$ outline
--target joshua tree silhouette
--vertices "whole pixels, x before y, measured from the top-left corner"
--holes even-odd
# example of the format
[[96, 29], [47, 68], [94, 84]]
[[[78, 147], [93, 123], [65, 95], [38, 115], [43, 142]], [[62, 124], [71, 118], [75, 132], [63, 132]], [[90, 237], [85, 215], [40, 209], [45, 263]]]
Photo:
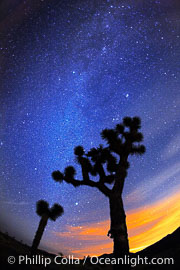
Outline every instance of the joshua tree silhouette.
[[31, 254], [35, 253], [38, 247], [43, 234], [43, 233], [48, 221], [48, 219], [50, 219], [54, 221], [64, 213], [63, 207], [61, 205], [57, 204], [54, 204], [50, 209], [48, 202], [47, 202], [43, 200], [39, 200], [36, 204], [36, 212], [41, 218], [39, 225], [34, 238], [31, 249]]
[[[114, 241], [114, 248], [113, 252], [115, 258], [123, 257], [129, 253], [129, 246], [126, 222], [126, 217], [123, 204], [122, 195], [125, 180], [129, 166], [128, 159], [129, 155], [141, 155], [145, 153], [145, 147], [139, 143], [143, 140], [143, 135], [138, 131], [141, 127], [141, 121], [139, 117], [125, 117], [122, 123], [116, 125], [115, 129], [104, 129], [101, 133], [101, 137], [108, 143], [107, 147], [100, 146], [96, 148], [92, 148], [89, 152], [85, 153], [84, 148], [80, 146], [75, 147], [74, 152], [78, 163], [81, 165], [83, 180], [75, 180], [74, 176], [76, 172], [73, 166], [66, 167], [63, 174], [59, 171], [55, 171], [51, 174], [54, 180], [60, 183], [64, 180], [66, 182], [71, 184], [75, 187], [85, 185], [97, 188], [106, 196], [109, 197], [111, 226], [108, 234]], [[98, 181], [90, 180], [90, 173], [93, 177], [98, 175]], [[105, 183], [112, 184], [112, 188], [107, 187]], [[123, 268], [129, 268], [129, 266], [124, 266]], [[114, 269], [118, 269], [117, 265]]]

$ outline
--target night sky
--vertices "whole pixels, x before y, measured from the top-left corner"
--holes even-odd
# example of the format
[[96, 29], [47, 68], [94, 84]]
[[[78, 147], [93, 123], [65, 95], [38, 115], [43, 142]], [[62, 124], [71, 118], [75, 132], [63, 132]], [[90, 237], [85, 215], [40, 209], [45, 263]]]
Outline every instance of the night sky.
[[142, 157], [130, 157], [130, 167], [123, 194], [130, 238], [130, 249], [137, 251], [157, 241], [177, 228], [180, 222], [180, 127], [179, 123], [180, 115], [180, 6], [179, 0], [139, 0], [135, 1], [71, 0], [66, 1], [46, 0], [1, 0], [0, 5], [0, 109], [0, 150], [1, 154], [0, 171], [0, 212], [1, 218], [0, 229], [30, 245], [39, 222], [39, 218], [36, 213], [36, 201], [43, 199], [48, 201], [51, 205], [56, 202], [64, 207], [65, 214], [55, 222], [50, 221], [44, 234], [40, 247], [52, 252], [60, 252], [79, 256], [112, 252], [112, 240], [106, 236], [109, 226], [109, 209], [108, 200], [98, 190], [88, 187], [75, 188], [65, 183], [60, 185], [52, 180], [51, 173], [55, 170], [63, 170], [65, 166], [75, 165], [80, 179], [80, 169], [75, 162], [73, 150], [76, 145], [83, 145], [87, 151], [103, 142], [99, 134], [103, 128], [112, 128], [126, 116], [139, 116], [142, 120], [142, 130], [147, 151]]

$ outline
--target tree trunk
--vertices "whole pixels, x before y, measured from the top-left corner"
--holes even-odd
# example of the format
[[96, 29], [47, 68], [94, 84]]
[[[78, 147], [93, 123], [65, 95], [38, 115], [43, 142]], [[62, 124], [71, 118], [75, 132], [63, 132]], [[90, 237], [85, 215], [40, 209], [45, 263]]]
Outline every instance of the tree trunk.
[[[125, 255], [128, 256], [129, 254], [129, 245], [127, 229], [126, 222], [126, 217], [123, 205], [122, 197], [120, 193], [118, 192], [113, 192], [110, 197], [109, 199], [110, 205], [110, 211], [111, 225], [109, 233], [110, 237], [113, 238], [114, 244], [113, 257], [117, 259], [121, 257], [124, 261], [125, 259]], [[122, 259], [121, 261], [120, 259], [120, 264], [118, 265], [119, 264], [114, 265], [114, 269], [131, 269], [131, 266], [127, 264], [121, 264]]]
[[35, 253], [38, 247], [43, 234], [45, 228], [47, 224], [48, 219], [48, 215], [44, 214], [41, 218], [39, 225], [34, 238], [31, 249], [31, 254]]

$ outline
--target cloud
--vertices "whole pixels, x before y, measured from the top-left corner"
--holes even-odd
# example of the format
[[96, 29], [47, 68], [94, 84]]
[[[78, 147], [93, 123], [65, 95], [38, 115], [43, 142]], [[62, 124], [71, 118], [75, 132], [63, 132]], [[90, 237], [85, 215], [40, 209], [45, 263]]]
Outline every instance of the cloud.
[[29, 203], [30, 202], [20, 201], [21, 202], [10, 201], [2, 200], [1, 202], [0, 200], [0, 204], [4, 204], [17, 205], [19, 206], [24, 205], [28, 205]]
[[[144, 201], [149, 198], [153, 195], [155, 190], [157, 191], [159, 187], [163, 184], [164, 184], [171, 178], [175, 176], [179, 173], [180, 173], [180, 162], [177, 162], [177, 163], [167, 169], [163, 171], [157, 175], [153, 176], [152, 178], [146, 179], [140, 184], [139, 184], [137, 188], [127, 195], [125, 199], [126, 204], [139, 203]], [[167, 192], [169, 191], [168, 189]]]
[[[150, 205], [128, 212], [128, 216], [127, 221], [129, 230], [131, 251], [137, 251], [141, 249], [141, 246], [148, 246], [158, 241], [162, 238], [168, 234], [173, 232], [179, 226], [180, 206], [180, 192], [177, 192]], [[139, 229], [139, 232], [136, 230]]]
[[169, 159], [176, 155], [176, 154], [180, 152], [180, 134], [177, 135], [171, 140], [167, 146], [163, 151], [161, 155], [162, 159], [165, 160]]
[[[133, 210], [127, 212], [127, 222], [129, 238], [130, 248], [132, 252], [136, 252], [158, 241], [162, 238], [168, 234], [173, 232], [179, 225], [180, 207], [180, 192], [172, 194], [168, 197], [162, 199], [156, 202], [137, 209]], [[67, 226], [65, 231], [61, 232], [52, 232], [53, 236], [56, 236], [56, 248], [59, 242], [59, 250], [62, 250], [62, 245], [65, 250], [69, 250], [69, 253], [65, 254], [73, 254], [78, 257], [82, 257], [85, 255], [100, 255], [104, 253], [111, 253], [113, 245], [111, 240], [106, 236], [109, 229], [110, 224], [109, 219], [101, 222], [87, 224], [83, 226], [77, 226], [75, 227]]]

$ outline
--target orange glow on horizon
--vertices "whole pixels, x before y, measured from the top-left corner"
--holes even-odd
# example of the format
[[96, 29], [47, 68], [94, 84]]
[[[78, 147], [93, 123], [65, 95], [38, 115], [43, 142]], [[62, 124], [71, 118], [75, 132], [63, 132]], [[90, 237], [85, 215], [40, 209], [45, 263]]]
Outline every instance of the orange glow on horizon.
[[[164, 198], [152, 204], [133, 210], [127, 211], [127, 223], [129, 239], [130, 249], [131, 252], [137, 252], [154, 243], [158, 241], [164, 237], [168, 234], [173, 232], [180, 224], [180, 192], [177, 192], [166, 198]], [[100, 255], [104, 253], [112, 253], [113, 245], [112, 239], [110, 239], [106, 236], [109, 229], [110, 220], [106, 220], [101, 222], [88, 224], [89, 225], [73, 227], [68, 226], [66, 232], [54, 232], [61, 240], [64, 246], [68, 242], [72, 242], [71, 254], [73, 254], [78, 257], [82, 257], [85, 255]], [[74, 244], [81, 242], [81, 246]]]

